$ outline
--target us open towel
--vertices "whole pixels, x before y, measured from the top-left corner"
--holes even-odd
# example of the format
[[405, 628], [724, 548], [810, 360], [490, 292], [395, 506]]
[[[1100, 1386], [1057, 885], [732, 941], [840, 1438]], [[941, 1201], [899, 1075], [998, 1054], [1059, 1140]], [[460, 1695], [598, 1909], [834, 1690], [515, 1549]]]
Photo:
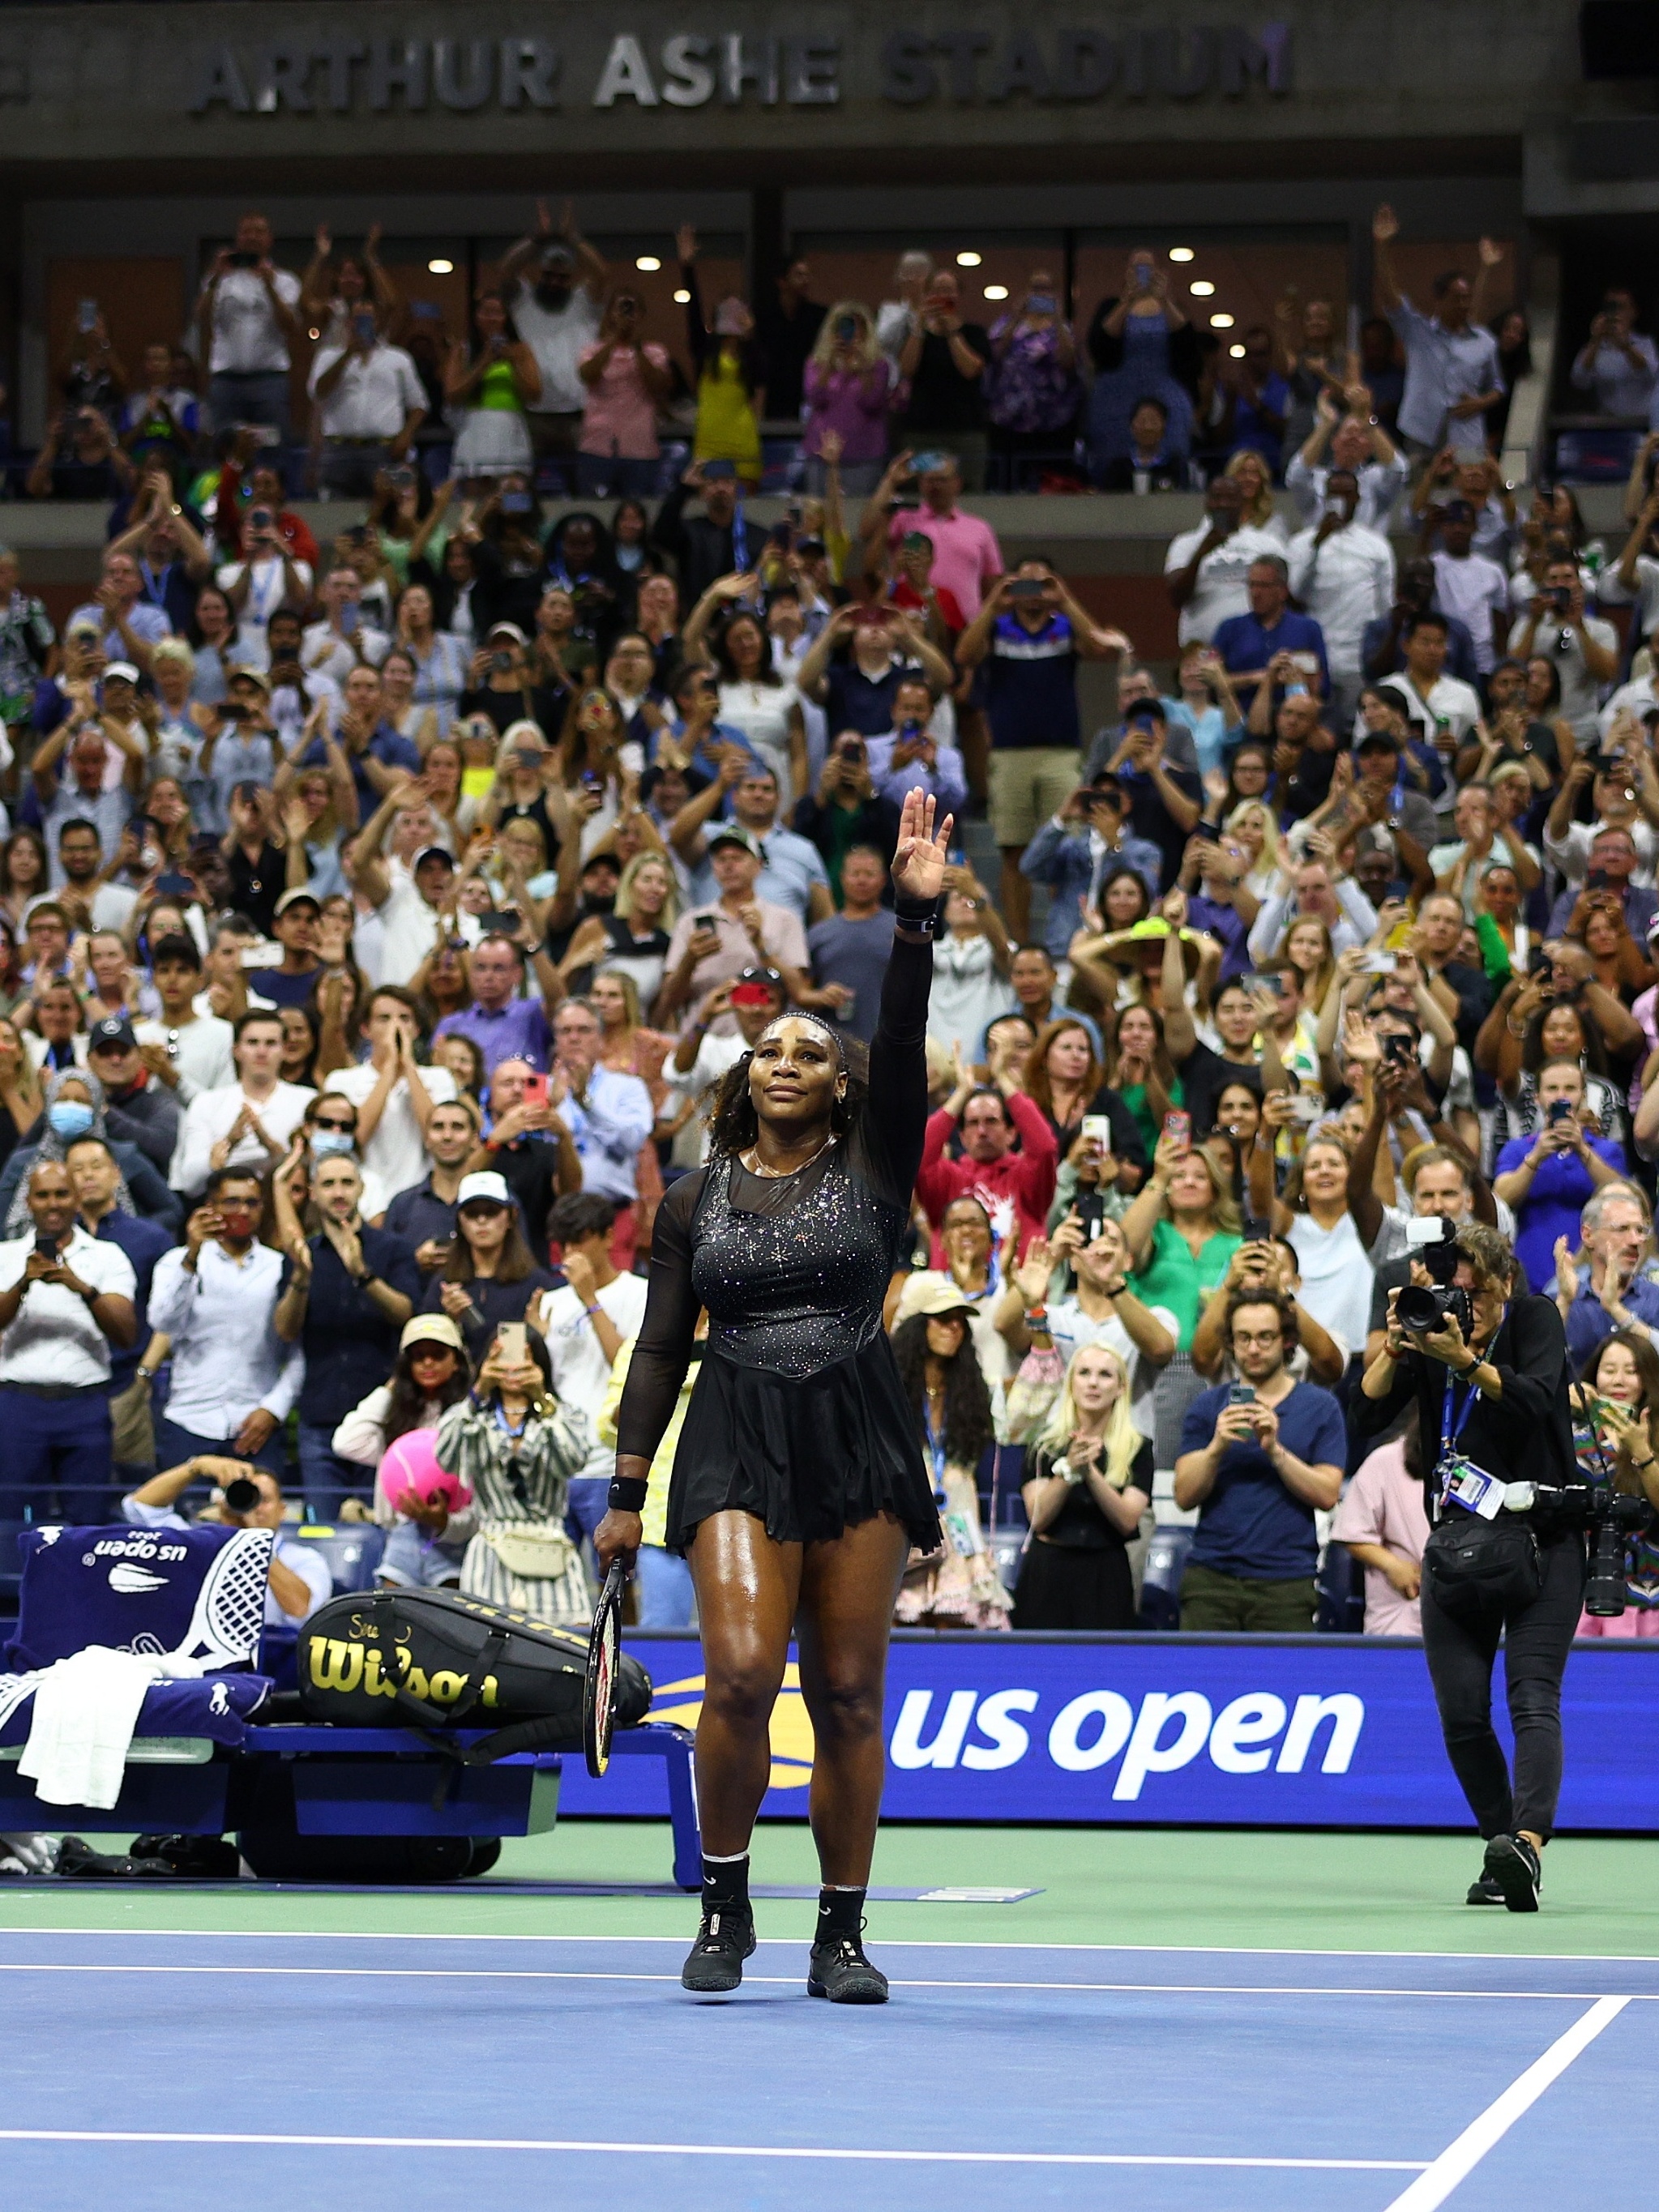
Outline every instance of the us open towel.
[[164, 1679], [200, 1676], [202, 1663], [173, 1656], [140, 1655], [94, 1644], [44, 1670], [36, 1686], [29, 1739], [18, 1763], [19, 1774], [35, 1782], [37, 1796], [46, 1803], [106, 1808], [114, 1806], [121, 1790], [126, 1759], [146, 1693], [153, 1683]]

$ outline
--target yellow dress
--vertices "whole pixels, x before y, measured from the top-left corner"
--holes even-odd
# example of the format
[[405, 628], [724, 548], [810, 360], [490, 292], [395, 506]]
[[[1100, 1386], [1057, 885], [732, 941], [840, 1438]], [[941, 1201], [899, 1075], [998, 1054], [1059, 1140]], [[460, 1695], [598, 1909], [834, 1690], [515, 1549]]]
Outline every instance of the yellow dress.
[[740, 477], [752, 485], [758, 484], [763, 471], [759, 428], [749, 393], [744, 383], [738, 356], [722, 345], [709, 356], [698, 382], [696, 424], [693, 448], [694, 460], [727, 459], [734, 463]]

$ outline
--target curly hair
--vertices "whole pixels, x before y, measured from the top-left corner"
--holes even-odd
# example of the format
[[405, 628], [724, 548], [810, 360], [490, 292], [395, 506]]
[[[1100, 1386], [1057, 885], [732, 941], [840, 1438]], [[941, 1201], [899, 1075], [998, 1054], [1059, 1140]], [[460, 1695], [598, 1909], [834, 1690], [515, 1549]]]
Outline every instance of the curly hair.
[[1279, 1316], [1285, 1359], [1286, 1363], [1299, 1343], [1299, 1326], [1294, 1300], [1272, 1287], [1241, 1288], [1230, 1296], [1225, 1311], [1223, 1340], [1231, 1350], [1235, 1318], [1239, 1311], [1248, 1307], [1272, 1306]]
[[1472, 1220], [1460, 1224], [1455, 1234], [1455, 1248], [1460, 1255], [1468, 1261], [1478, 1287], [1511, 1291], [1522, 1268], [1510, 1243], [1496, 1227]]
[[[962, 1344], [945, 1365], [945, 1446], [948, 1459], [971, 1473], [994, 1437], [990, 1397], [980, 1365], [970, 1331], [964, 1329]], [[924, 1422], [928, 1316], [917, 1313], [898, 1324], [892, 1333], [892, 1348], [902, 1385], [921, 1431]]]
[[[709, 1126], [710, 1158], [736, 1155], [755, 1145], [760, 1127], [749, 1087], [753, 1050], [745, 1051], [714, 1087]], [[832, 1103], [830, 1127], [833, 1134], [844, 1138], [859, 1125], [868, 1097], [867, 1052], [855, 1040], [842, 1040], [847, 1070], [845, 1094]]]

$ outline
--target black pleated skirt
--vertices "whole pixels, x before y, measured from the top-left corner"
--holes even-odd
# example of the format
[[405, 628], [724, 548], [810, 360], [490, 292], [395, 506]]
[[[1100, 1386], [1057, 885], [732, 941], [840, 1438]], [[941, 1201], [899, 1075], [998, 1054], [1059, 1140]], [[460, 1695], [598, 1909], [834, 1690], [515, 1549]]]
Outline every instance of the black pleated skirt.
[[769, 1536], [781, 1543], [834, 1540], [849, 1526], [890, 1511], [904, 1527], [914, 1547], [934, 1551], [944, 1539], [914, 1415], [904, 1394], [888, 1338], [883, 1333], [860, 1352], [808, 1377], [793, 1378], [707, 1352], [687, 1410], [671, 1481], [665, 1536], [668, 1548], [683, 1553], [702, 1520], [722, 1510], [742, 1510], [763, 1521]]

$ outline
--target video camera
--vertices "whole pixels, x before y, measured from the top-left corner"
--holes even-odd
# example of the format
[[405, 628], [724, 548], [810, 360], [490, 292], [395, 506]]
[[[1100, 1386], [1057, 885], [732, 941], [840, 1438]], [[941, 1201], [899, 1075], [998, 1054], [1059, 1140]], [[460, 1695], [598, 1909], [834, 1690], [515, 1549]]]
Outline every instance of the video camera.
[[1459, 1258], [1456, 1244], [1457, 1224], [1440, 1215], [1411, 1218], [1405, 1223], [1407, 1244], [1412, 1258], [1419, 1258], [1431, 1278], [1431, 1285], [1408, 1284], [1399, 1291], [1395, 1311], [1400, 1326], [1411, 1334], [1433, 1333], [1445, 1316], [1455, 1318], [1466, 1340], [1471, 1337], [1474, 1326], [1473, 1303], [1468, 1291], [1453, 1285]]

